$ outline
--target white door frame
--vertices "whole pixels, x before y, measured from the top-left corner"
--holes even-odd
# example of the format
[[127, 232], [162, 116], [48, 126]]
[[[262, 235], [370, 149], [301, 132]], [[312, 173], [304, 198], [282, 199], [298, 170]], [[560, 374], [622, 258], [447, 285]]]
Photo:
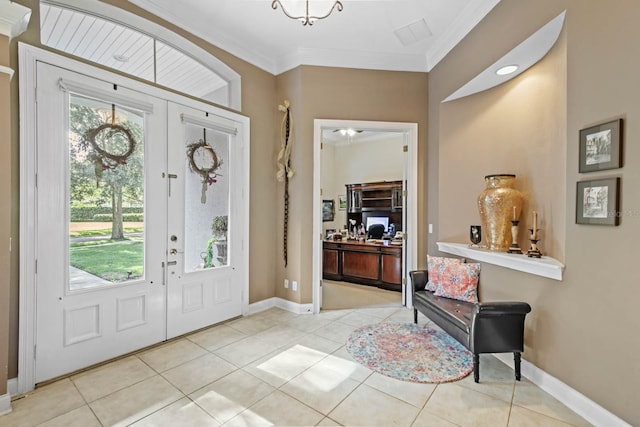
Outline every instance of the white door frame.
[[242, 304], [242, 314], [248, 314], [249, 277], [248, 264], [249, 243], [250, 149], [249, 118], [233, 112], [221, 109], [205, 102], [198, 101], [72, 59], [61, 56], [55, 53], [19, 42], [20, 141], [20, 277], [18, 380], [18, 393], [24, 393], [34, 389], [35, 385], [36, 299], [35, 278], [36, 240], [36, 219], [34, 215], [36, 203], [36, 177], [34, 172], [36, 165], [36, 62], [40, 61], [136, 90], [168, 101], [191, 106], [233, 121], [243, 128], [242, 136], [243, 150], [243, 180], [241, 197], [245, 198], [243, 213], [245, 220], [242, 227], [241, 234], [243, 251], [239, 266], [241, 270]]
[[408, 147], [408, 160], [406, 168], [406, 178], [409, 189], [406, 199], [406, 206], [407, 222], [405, 231], [407, 235], [406, 246], [406, 274], [402, 288], [402, 303], [411, 306], [411, 302], [407, 292], [408, 272], [417, 268], [417, 165], [418, 127], [417, 123], [388, 122], [345, 120], [317, 119], [314, 122], [313, 203], [313, 252], [312, 285], [313, 313], [320, 312], [322, 269], [322, 241], [323, 241], [321, 209], [322, 198], [321, 193], [321, 153], [322, 131], [326, 129], [347, 128], [354, 128], [377, 132], [399, 132], [407, 135]]

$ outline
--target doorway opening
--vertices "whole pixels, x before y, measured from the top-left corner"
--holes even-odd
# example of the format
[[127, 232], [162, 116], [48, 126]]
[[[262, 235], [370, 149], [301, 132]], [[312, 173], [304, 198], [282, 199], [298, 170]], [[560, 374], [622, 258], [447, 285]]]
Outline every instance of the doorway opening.
[[[415, 231], [417, 227], [415, 211], [417, 204], [417, 123], [374, 122], [343, 120], [314, 120], [314, 232], [313, 295], [314, 312], [319, 312], [323, 305], [323, 294], [328, 298], [329, 308], [351, 308], [364, 305], [382, 305], [393, 303], [400, 305], [411, 304], [407, 297], [407, 274], [416, 264], [417, 245]], [[378, 228], [382, 231], [378, 235], [373, 230]]]

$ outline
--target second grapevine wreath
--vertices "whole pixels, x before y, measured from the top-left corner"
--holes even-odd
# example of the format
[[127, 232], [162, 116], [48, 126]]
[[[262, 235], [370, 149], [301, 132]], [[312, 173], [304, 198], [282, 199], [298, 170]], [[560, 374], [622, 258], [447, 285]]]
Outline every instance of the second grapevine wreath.
[[216, 171], [222, 166], [223, 162], [217, 155], [214, 149], [206, 141], [206, 129], [204, 132], [204, 138], [188, 145], [187, 148], [187, 157], [189, 161], [189, 165], [192, 172], [198, 174], [202, 179], [202, 184], [201, 203], [206, 204], [206, 192], [209, 186], [218, 181], [217, 177], [221, 176]]

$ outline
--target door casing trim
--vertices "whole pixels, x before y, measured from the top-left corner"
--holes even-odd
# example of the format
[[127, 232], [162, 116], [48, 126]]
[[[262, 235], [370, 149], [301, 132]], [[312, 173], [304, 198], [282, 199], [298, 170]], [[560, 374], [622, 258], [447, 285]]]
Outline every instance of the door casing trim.
[[[406, 231], [407, 236], [406, 245], [406, 274], [417, 267], [417, 231], [418, 203], [417, 180], [418, 170], [417, 165], [418, 127], [417, 123], [346, 120], [314, 119], [314, 129], [313, 196], [313, 250], [312, 287], [313, 313], [320, 313], [321, 290], [320, 283], [322, 276], [322, 227], [321, 204], [322, 200], [321, 191], [321, 153], [322, 131], [326, 129], [352, 128], [383, 132], [400, 132], [405, 134], [408, 147], [408, 159], [405, 172], [408, 188], [406, 199]], [[411, 307], [411, 300], [408, 296], [408, 286], [404, 283], [402, 293], [403, 306]], [[405, 278], [408, 285], [409, 280]]]

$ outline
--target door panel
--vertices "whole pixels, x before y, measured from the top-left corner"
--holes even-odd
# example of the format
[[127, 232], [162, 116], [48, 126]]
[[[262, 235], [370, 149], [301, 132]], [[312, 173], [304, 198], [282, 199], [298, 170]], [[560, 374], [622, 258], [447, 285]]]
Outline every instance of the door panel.
[[241, 314], [242, 281], [239, 275], [242, 245], [242, 189], [241, 160], [242, 146], [241, 139], [237, 137], [234, 123], [198, 110], [172, 103], [168, 109], [170, 187], [168, 230], [168, 294], [167, 331], [168, 337], [173, 337], [198, 328], [204, 327]]
[[[37, 140], [37, 226], [36, 321], [36, 382], [40, 382], [163, 340], [165, 336], [165, 291], [163, 283], [164, 238], [166, 227], [166, 187], [162, 176], [166, 163], [166, 139], [162, 127], [166, 112], [166, 102], [122, 87], [115, 89], [114, 85], [42, 63], [37, 64], [37, 113], [38, 117]], [[118, 194], [118, 186], [141, 206], [138, 228], [131, 235], [114, 236], [120, 229], [108, 216], [81, 222], [72, 218], [79, 206], [94, 206], [97, 213], [107, 207], [113, 217], [121, 212], [123, 192]], [[109, 125], [88, 144], [88, 132], [105, 123]], [[121, 183], [128, 180], [138, 182], [136, 190]], [[76, 235], [78, 223], [93, 231], [82, 230]], [[136, 152], [127, 156], [131, 140]], [[130, 139], [122, 133], [123, 128], [133, 133]], [[104, 226], [112, 232], [95, 231]], [[101, 151], [107, 156], [95, 156]], [[142, 104], [147, 111], [139, 110]], [[117, 117], [112, 120], [114, 109]]]

